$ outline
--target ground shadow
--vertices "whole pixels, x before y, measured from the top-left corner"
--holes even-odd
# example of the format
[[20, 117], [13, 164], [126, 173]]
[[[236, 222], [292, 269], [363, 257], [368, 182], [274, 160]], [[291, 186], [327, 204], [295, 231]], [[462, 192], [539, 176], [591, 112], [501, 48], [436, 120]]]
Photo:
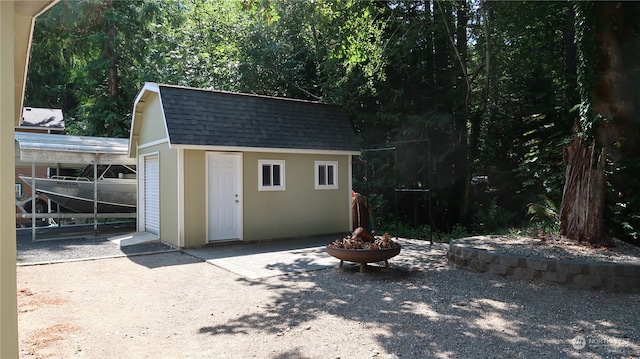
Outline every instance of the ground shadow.
[[[117, 243], [111, 241], [105, 236], [84, 236], [68, 238], [64, 237], [45, 240], [39, 240], [33, 241], [30, 236], [21, 233], [16, 240], [16, 259], [18, 265], [24, 265], [42, 263], [52, 263], [68, 261], [77, 261], [101, 258], [125, 256], [130, 257], [132, 261], [136, 262], [145, 263], [150, 261], [143, 259], [135, 258], [143, 254], [168, 252], [176, 250], [170, 246], [159, 242], [142, 244], [122, 247]], [[160, 262], [152, 262], [157, 266], [163, 266]]]
[[[296, 252], [298, 250], [307, 250], [311, 248], [321, 247], [333, 241], [339, 235], [325, 235], [321, 236], [307, 237], [293, 240], [280, 240], [253, 242], [231, 242], [227, 244], [223, 243], [218, 244], [214, 243], [201, 248], [184, 250], [188, 253], [198, 257], [205, 261], [232, 257], [247, 256], [266, 253], [290, 251]], [[299, 251], [296, 253], [301, 253], [305, 251]]]
[[[489, 356], [514, 358], [547, 357], [583, 357], [602, 358], [613, 355], [622, 356], [640, 355], [640, 339], [636, 337], [639, 320], [635, 315], [624, 316], [619, 313], [640, 313], [640, 296], [631, 294], [615, 294], [573, 289], [542, 282], [515, 281], [493, 275], [468, 272], [450, 267], [441, 248], [403, 243], [403, 252], [410, 255], [400, 256], [392, 262], [393, 274], [384, 277], [333, 268], [300, 274], [282, 276], [272, 281], [238, 279], [250, 287], [258, 287], [272, 291], [274, 296], [263, 311], [251, 312], [225, 323], [200, 328], [200, 334], [245, 333], [267, 332], [276, 335], [282, 331], [302, 328], [325, 314], [368, 328], [378, 328], [375, 340], [390, 355], [405, 358], [483, 358]], [[292, 270], [305, 265], [302, 260], [291, 263], [273, 263]], [[585, 337], [588, 344], [584, 347], [574, 346], [576, 337]], [[295, 351], [280, 357], [300, 357], [304, 354]], [[542, 300], [545, 296], [563, 299], [554, 301]]]

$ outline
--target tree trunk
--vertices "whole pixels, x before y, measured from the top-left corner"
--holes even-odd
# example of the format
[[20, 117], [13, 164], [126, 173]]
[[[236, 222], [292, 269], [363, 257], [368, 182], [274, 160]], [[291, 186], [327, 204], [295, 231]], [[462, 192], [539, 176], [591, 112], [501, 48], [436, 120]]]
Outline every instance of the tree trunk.
[[563, 197], [560, 216], [561, 220], [561, 234], [571, 239], [588, 242], [594, 244], [600, 242], [603, 238], [603, 215], [605, 199], [605, 187], [606, 181], [604, 169], [606, 160], [606, 151], [604, 147], [596, 159], [595, 150], [595, 142], [588, 146], [580, 136], [576, 135], [564, 150], [563, 156], [566, 167], [566, 180], [563, 192]]
[[580, 99], [579, 96], [577, 78], [577, 47], [575, 41], [575, 12], [572, 2], [567, 2], [566, 6], [567, 10], [566, 15], [566, 24], [563, 31], [564, 53], [564, 74], [567, 85], [565, 93], [567, 104], [571, 107], [579, 103]]
[[[638, 5], [623, 2], [597, 2], [583, 14], [581, 20], [594, 19], [589, 26], [595, 26], [594, 39], [589, 39], [583, 35], [580, 40], [582, 48], [596, 47], [596, 68], [586, 68], [585, 71], [593, 73], [593, 84], [579, 82], [579, 86], [592, 86], [583, 91], [582, 104], [590, 103], [600, 118], [583, 118], [582, 121], [594, 125], [594, 140], [591, 146], [587, 146], [582, 138], [578, 136], [579, 126], [571, 143], [565, 148], [564, 159], [566, 166], [565, 184], [561, 212], [561, 233], [569, 238], [597, 243], [603, 239], [604, 233], [603, 215], [607, 181], [604, 173], [606, 149], [611, 151], [610, 157], [614, 164], [612, 168], [614, 183], [619, 161], [624, 158], [635, 153], [637, 148], [636, 138], [638, 129], [634, 98], [634, 88], [624, 60], [629, 60], [629, 56], [625, 57], [623, 49], [637, 37], [631, 16]], [[596, 144], [602, 150], [597, 159], [595, 153]]]
[[[116, 44], [117, 30], [115, 22], [110, 24], [107, 32], [107, 36], [109, 40], [107, 46], [106, 50], [107, 56], [109, 63], [108, 67], [109, 71], [108, 78], [108, 91], [110, 99], [116, 99], [118, 92], [118, 72], [117, 68], [118, 64], [118, 56], [116, 52]], [[109, 0], [107, 3], [107, 7], [108, 7], [110, 11], [114, 11], [113, 6], [114, 8], [113, 0]]]

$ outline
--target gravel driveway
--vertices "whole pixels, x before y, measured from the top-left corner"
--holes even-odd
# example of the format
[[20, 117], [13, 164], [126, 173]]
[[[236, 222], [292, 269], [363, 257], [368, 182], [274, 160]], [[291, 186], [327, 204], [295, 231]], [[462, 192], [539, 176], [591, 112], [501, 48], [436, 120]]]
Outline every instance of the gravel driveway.
[[152, 243], [126, 247], [122, 247], [116, 242], [110, 241], [109, 238], [126, 233], [135, 232], [135, 224], [125, 223], [116, 223], [107, 225], [100, 225], [97, 236], [94, 236], [92, 225], [84, 226], [70, 226], [62, 228], [38, 228], [35, 242], [32, 238], [31, 228], [17, 230], [17, 265], [24, 265], [62, 262], [66, 261], [116, 257], [146, 253], [154, 253], [174, 250], [169, 246], [162, 243]]
[[[447, 245], [402, 239], [402, 253], [390, 261], [394, 271], [361, 274], [352, 269], [344, 271], [332, 268], [251, 280], [181, 252], [18, 267], [19, 323], [22, 358], [404, 358], [640, 358], [640, 295], [611, 293], [571, 289], [543, 282], [514, 281], [501, 277], [455, 269], [448, 265], [445, 256]], [[272, 266], [295, 266], [295, 262], [272, 263]]]

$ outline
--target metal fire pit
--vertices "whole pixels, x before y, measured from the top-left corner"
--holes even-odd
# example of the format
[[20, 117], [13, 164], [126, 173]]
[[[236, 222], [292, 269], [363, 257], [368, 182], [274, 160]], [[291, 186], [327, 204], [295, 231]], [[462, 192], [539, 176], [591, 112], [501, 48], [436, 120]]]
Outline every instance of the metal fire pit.
[[336, 258], [340, 259], [339, 268], [342, 268], [344, 261], [359, 263], [360, 267], [360, 272], [364, 272], [367, 263], [379, 262], [384, 261], [385, 263], [385, 268], [389, 268], [388, 259], [389, 259], [399, 254], [402, 246], [396, 242], [394, 248], [374, 249], [351, 249], [330, 247], [330, 245], [326, 246], [327, 253]]

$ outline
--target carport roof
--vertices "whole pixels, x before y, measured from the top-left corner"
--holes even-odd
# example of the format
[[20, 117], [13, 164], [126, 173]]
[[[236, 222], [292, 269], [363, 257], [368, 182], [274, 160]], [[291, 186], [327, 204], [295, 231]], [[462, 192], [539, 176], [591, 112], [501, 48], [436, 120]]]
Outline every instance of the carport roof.
[[63, 135], [21, 132], [15, 132], [15, 144], [16, 166], [30, 166], [33, 161], [38, 166], [51, 166], [55, 164], [61, 164], [70, 166], [86, 166], [94, 161], [100, 164], [135, 164], [135, 160], [127, 155], [129, 139]]
[[[159, 93], [170, 146], [197, 147], [201, 148], [224, 147], [254, 151], [278, 149], [292, 151], [340, 152], [359, 155], [360, 149], [358, 142], [346, 113], [340, 106], [308, 101], [248, 94], [147, 83], [141, 91], [134, 106], [143, 98], [142, 94], [146, 91], [153, 91]], [[135, 129], [132, 125], [132, 136]]]
[[41, 129], [62, 131], [65, 127], [63, 113], [61, 109], [38, 108], [30, 107], [23, 107], [22, 120], [20, 126], [32, 129]]

